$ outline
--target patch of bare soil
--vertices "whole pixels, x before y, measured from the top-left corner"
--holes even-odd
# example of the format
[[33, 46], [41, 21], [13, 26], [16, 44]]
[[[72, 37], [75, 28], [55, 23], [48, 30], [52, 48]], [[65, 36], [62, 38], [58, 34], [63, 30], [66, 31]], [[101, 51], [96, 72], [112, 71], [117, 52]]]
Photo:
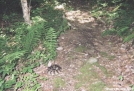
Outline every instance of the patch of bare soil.
[[[59, 45], [57, 49], [57, 57], [55, 61], [56, 63], [62, 67], [62, 71], [58, 74], [54, 75], [48, 75], [46, 71], [47, 67], [42, 65], [39, 67], [35, 69], [35, 72], [41, 76], [39, 77], [44, 77], [47, 79], [45, 80], [41, 80], [39, 79], [42, 89], [41, 91], [88, 91], [90, 91], [83, 87], [82, 87], [77, 90], [76, 90], [75, 85], [78, 81], [74, 78], [80, 73], [79, 69], [89, 58], [93, 57], [97, 59], [100, 65], [104, 66], [112, 76], [106, 76], [101, 72], [99, 67], [96, 66], [96, 72], [98, 72], [98, 75], [101, 79], [106, 85], [107, 86], [106, 90], [109, 91], [114, 91], [114, 89], [118, 89], [118, 91], [130, 91], [130, 85], [134, 85], [134, 49], [128, 44], [123, 44], [121, 39], [116, 36], [112, 36], [102, 37], [101, 34], [106, 28], [105, 24], [99, 22], [92, 17], [88, 12], [78, 11], [72, 11], [70, 12], [66, 12], [66, 17], [70, 23], [71, 25], [71, 29], [67, 31], [59, 37], [58, 41]], [[62, 84], [61, 84], [57, 86], [55, 85], [60, 84], [58, 82], [54, 83], [57, 78], [61, 78], [61, 80], [63, 80]]]

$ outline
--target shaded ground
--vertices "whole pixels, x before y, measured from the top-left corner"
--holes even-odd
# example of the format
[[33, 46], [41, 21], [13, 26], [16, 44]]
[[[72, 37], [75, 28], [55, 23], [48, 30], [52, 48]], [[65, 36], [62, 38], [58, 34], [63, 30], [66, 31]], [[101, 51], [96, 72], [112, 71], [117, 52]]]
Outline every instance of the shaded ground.
[[[106, 28], [105, 24], [102, 23], [94, 19], [88, 12], [80, 11], [73, 11], [69, 12], [66, 12], [66, 17], [72, 26], [72, 28], [60, 36], [58, 40], [59, 46], [57, 50], [58, 56], [57, 54], [56, 63], [59, 64], [62, 68], [62, 72], [56, 75], [48, 75], [46, 71], [46, 67], [42, 65], [34, 70], [34, 71], [46, 80], [43, 80], [39, 79], [42, 89], [41, 91], [110, 91], [108, 90], [113, 91], [118, 89], [118, 91], [130, 91], [130, 85], [134, 85], [134, 49], [128, 44], [123, 44], [121, 39], [115, 36], [113, 38], [112, 36], [102, 37], [101, 34]], [[98, 59], [96, 60], [98, 61], [93, 64], [89, 63], [91, 58]]]

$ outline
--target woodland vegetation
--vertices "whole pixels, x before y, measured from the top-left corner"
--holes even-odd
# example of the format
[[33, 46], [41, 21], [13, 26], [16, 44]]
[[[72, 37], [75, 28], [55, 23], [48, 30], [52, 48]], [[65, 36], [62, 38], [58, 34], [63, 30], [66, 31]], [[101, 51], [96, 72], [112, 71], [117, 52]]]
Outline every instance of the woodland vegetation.
[[[69, 25], [67, 20], [64, 16], [64, 14], [65, 10], [82, 9], [89, 10], [91, 13], [93, 17], [94, 17], [99, 21], [103, 23], [107, 26], [108, 26], [108, 29], [103, 32], [101, 36], [112, 35], [116, 35], [120, 37], [125, 41], [123, 42], [132, 42], [132, 45], [134, 45], [134, 9], [133, 4], [134, 6], [134, 0], [1, 0], [0, 3], [0, 91], [5, 91], [8, 89], [12, 89], [15, 91], [20, 88], [23, 88], [23, 91], [36, 91], [40, 88], [40, 84], [38, 83], [36, 79], [37, 75], [33, 72], [33, 69], [41, 64], [46, 64], [49, 60], [53, 60], [56, 56], [56, 49], [58, 45], [57, 43], [57, 39], [60, 35], [60, 34], [69, 29], [70, 29], [70, 25]], [[29, 15], [30, 22], [27, 22], [24, 15], [25, 13], [22, 8], [22, 4], [21, 1], [27, 1], [27, 12]], [[64, 5], [65, 9], [63, 10], [59, 10], [55, 9], [55, 6], [60, 5]], [[33, 75], [28, 77], [24, 77], [24, 74], [27, 74], [30, 73]], [[28, 81], [32, 81], [32, 84]]]

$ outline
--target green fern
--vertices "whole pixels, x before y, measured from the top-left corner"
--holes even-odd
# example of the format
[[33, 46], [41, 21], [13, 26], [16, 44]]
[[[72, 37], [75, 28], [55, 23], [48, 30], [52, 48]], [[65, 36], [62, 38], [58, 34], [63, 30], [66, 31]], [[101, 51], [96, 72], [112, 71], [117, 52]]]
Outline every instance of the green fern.
[[0, 73], [2, 78], [3, 78], [7, 75], [10, 75], [13, 71], [14, 70], [17, 63], [18, 62], [17, 59], [21, 58], [23, 56], [25, 56], [23, 55], [27, 52], [25, 51], [19, 51], [5, 55], [1, 60], [0, 58], [0, 70], [1, 68]]
[[134, 33], [133, 33], [128, 36], [124, 38], [124, 42], [127, 42], [133, 39], [134, 39]]
[[[63, 12], [56, 10], [53, 9], [53, 7], [48, 6], [46, 10], [46, 7], [40, 9], [42, 10], [40, 11], [41, 17], [43, 17], [47, 22], [47, 24], [45, 24], [45, 30], [48, 30], [50, 27], [55, 29], [56, 32], [59, 36], [60, 34], [60, 33], [65, 31], [65, 30], [69, 28], [68, 24], [66, 19], [63, 18]], [[34, 11], [35, 16], [36, 14], [37, 11], [38, 12], [39, 7], [36, 11], [35, 13]], [[38, 16], [38, 13], [37, 14]]]
[[9, 48], [8, 49], [7, 42], [7, 38], [0, 37], [0, 53], [1, 51], [0, 56], [0, 60], [2, 58]]
[[123, 27], [120, 27], [120, 30], [119, 28], [116, 30], [118, 35], [123, 37], [128, 35], [129, 33], [129, 27], [127, 26]]
[[46, 37], [44, 42], [44, 46], [45, 46], [47, 50], [46, 51], [47, 56], [46, 60], [52, 60], [56, 55], [56, 50], [57, 40], [56, 42], [57, 38], [57, 35], [54, 30], [53, 28], [50, 28], [46, 34]]
[[[32, 24], [33, 25], [29, 26], [24, 23], [19, 22], [15, 22], [11, 28], [8, 29], [12, 29], [15, 33], [15, 37], [10, 38], [12, 37], [4, 36], [0, 35], [0, 53], [1, 51], [0, 58], [0, 72], [2, 79], [0, 79], [0, 86], [2, 86], [2, 90], [0, 87], [0, 90], [5, 91], [6, 88], [9, 88], [13, 86], [16, 82], [16, 78], [18, 78], [18, 73], [19, 73], [16, 69], [16, 65], [17, 65], [19, 60], [28, 59], [25, 63], [25, 67], [27, 63], [29, 68], [29, 64], [35, 63], [33, 62], [40, 63], [37, 61], [43, 58], [45, 62], [49, 60], [51, 60], [56, 57], [57, 38], [60, 34], [68, 28], [67, 24], [67, 20], [63, 19], [63, 15], [61, 11], [55, 10], [49, 6], [50, 7], [45, 8], [41, 7], [39, 12], [37, 9], [38, 12], [37, 15], [34, 15], [35, 17], [32, 18]], [[4, 78], [7, 76], [13, 76], [11, 75], [16, 76], [14, 79], [14, 80], [6, 82]], [[44, 49], [42, 50], [36, 50], [36, 47], [38, 47], [38, 44], [43, 44], [42, 48]], [[32, 58], [34, 61], [31, 62]], [[37, 16], [39, 14], [40, 12], [40, 16]], [[31, 69], [30, 67], [30, 73], [31, 71], [32, 67]], [[35, 55], [37, 56], [34, 56]]]
[[26, 52], [27, 51], [25, 51], [17, 51], [6, 55], [1, 59], [0, 60], [0, 65], [4, 62], [11, 63], [16, 59], [18, 59], [22, 57], [22, 55], [23, 57]]
[[44, 19], [40, 18], [42, 17], [37, 16], [33, 18], [33, 25], [32, 26], [28, 26], [27, 30], [28, 28], [28, 32], [26, 36], [26, 38], [25, 36], [22, 42], [24, 50], [28, 50], [30, 53], [34, 47], [38, 45], [37, 44], [41, 37], [42, 31], [44, 28]]
[[37, 46], [38, 43], [42, 36], [43, 33], [44, 35], [44, 30], [43, 32], [44, 28], [45, 20], [38, 16], [34, 17], [32, 19], [32, 26], [28, 26], [24, 24], [20, 24], [16, 30], [16, 38], [15, 38], [18, 45], [20, 49], [25, 50], [29, 53], [32, 51], [35, 46]]
[[114, 35], [118, 33], [117, 32], [113, 27], [112, 29], [104, 31], [102, 34], [102, 36], [110, 35]]
[[133, 39], [133, 37], [132, 37], [134, 32], [132, 26], [131, 26], [134, 19], [133, 15], [134, 13], [134, 11], [130, 10], [125, 11], [127, 10], [119, 10], [118, 12], [120, 16], [121, 17], [119, 17], [115, 20], [114, 27], [116, 29], [117, 33], [117, 35], [121, 36], [124, 40], [124, 42], [127, 42]]

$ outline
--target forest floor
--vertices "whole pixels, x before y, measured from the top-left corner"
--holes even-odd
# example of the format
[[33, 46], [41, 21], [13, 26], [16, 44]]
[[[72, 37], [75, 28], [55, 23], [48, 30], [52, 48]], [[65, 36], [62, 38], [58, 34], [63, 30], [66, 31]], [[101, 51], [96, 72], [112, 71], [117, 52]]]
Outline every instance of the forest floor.
[[59, 74], [51, 75], [47, 74], [47, 67], [42, 65], [41, 66], [34, 69], [36, 73], [40, 75], [40, 78], [45, 78], [44, 80], [40, 79], [38, 79], [38, 80], [41, 85], [41, 91], [131, 91], [131, 85], [134, 85], [134, 48], [129, 43], [125, 44], [122, 41], [122, 39], [116, 36], [102, 36], [102, 32], [107, 29], [107, 28], [106, 24], [99, 21], [92, 17], [90, 13], [85, 11], [77, 10], [75, 11], [70, 11], [65, 13], [66, 17], [70, 23], [71, 25], [71, 29], [64, 32], [58, 39], [58, 41], [57, 56], [55, 60], [56, 64], [60, 65], [62, 68], [61, 72]]

